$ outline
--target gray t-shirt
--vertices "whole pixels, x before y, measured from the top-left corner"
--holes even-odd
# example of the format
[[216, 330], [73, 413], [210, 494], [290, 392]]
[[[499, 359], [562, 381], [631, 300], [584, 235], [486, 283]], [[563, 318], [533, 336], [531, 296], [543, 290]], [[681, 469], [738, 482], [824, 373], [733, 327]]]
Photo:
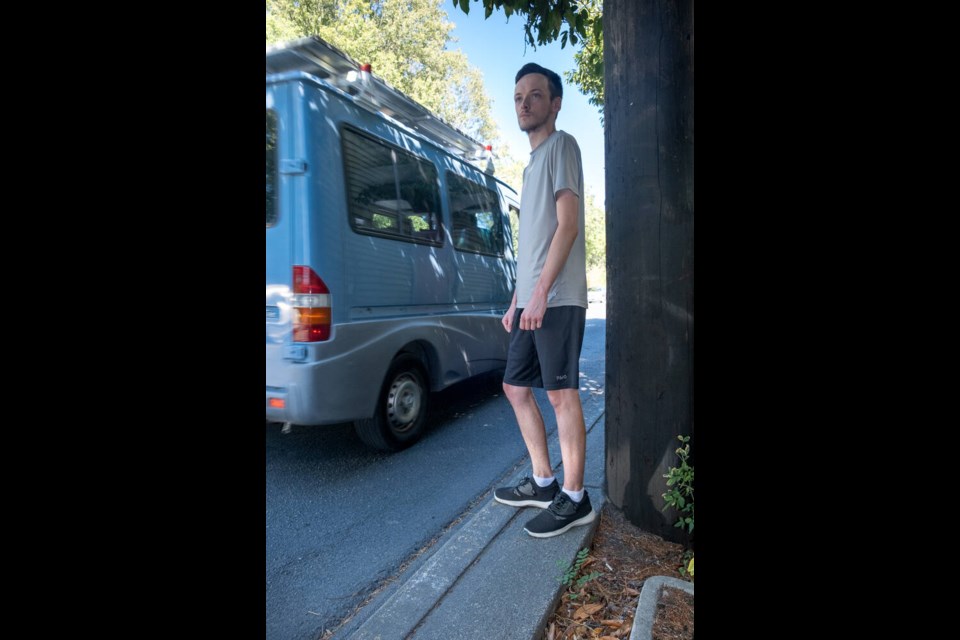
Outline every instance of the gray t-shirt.
[[556, 194], [563, 189], [569, 189], [579, 197], [579, 231], [565, 264], [547, 295], [547, 307], [572, 306], [588, 307], [585, 258], [585, 227], [584, 182], [580, 150], [575, 138], [558, 129], [531, 153], [529, 163], [524, 170], [520, 204], [519, 243], [517, 286], [517, 308], [524, 308], [528, 303], [546, 260], [557, 226]]

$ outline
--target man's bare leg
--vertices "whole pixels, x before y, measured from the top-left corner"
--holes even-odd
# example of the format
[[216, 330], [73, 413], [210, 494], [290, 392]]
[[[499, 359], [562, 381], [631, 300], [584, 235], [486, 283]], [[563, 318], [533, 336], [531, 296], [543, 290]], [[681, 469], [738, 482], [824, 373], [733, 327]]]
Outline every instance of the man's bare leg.
[[513, 408], [525, 443], [531, 459], [533, 474], [543, 478], [548, 478], [554, 475], [550, 461], [543, 418], [531, 388], [511, 385], [507, 383], [503, 383], [504, 392]]
[[547, 394], [556, 414], [559, 439], [563, 464], [563, 488], [569, 491], [579, 491], [583, 489], [585, 458], [586, 432], [580, 397], [578, 389], [547, 390]]

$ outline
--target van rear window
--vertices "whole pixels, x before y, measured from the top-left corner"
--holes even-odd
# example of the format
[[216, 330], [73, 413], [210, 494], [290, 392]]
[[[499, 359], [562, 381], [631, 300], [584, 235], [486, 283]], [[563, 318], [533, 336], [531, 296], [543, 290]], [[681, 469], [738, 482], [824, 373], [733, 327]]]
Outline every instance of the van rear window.
[[453, 230], [452, 236], [455, 248], [462, 251], [502, 256], [504, 248], [502, 215], [497, 194], [489, 189], [448, 171], [447, 178], [451, 206]]
[[266, 228], [276, 224], [277, 216], [277, 116], [274, 110], [266, 109], [266, 116]]
[[438, 173], [433, 164], [406, 151], [345, 127], [342, 131], [348, 207], [351, 227], [358, 233], [386, 236], [411, 242], [440, 245], [442, 240]]

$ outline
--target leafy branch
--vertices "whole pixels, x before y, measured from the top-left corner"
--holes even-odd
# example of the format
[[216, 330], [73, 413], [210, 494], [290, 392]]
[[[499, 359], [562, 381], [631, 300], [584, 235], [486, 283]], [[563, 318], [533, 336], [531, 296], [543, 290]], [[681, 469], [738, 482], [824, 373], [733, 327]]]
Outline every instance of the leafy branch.
[[[524, 27], [526, 42], [535, 48], [538, 45], [543, 46], [559, 38], [563, 48], [568, 42], [573, 45], [588, 37], [588, 33], [602, 33], [602, 26], [596, 26], [589, 11], [589, 3], [582, 0], [474, 0], [481, 1], [485, 11], [485, 19], [490, 17], [494, 10], [502, 10], [508, 19], [514, 12], [525, 17], [526, 21]], [[453, 4], [469, 15], [470, 0], [453, 0]], [[565, 23], [568, 29], [562, 30]]]

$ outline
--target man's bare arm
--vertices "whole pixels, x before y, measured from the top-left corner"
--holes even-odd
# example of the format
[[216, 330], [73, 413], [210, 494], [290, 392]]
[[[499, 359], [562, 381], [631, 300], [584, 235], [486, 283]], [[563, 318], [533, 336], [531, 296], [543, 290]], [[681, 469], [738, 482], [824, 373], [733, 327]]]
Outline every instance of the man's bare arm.
[[534, 330], [540, 328], [546, 309], [548, 293], [566, 262], [579, 231], [579, 197], [569, 189], [563, 189], [557, 195], [556, 201], [558, 226], [551, 243], [544, 266], [535, 286], [530, 300], [520, 317], [520, 328], [524, 330]]

